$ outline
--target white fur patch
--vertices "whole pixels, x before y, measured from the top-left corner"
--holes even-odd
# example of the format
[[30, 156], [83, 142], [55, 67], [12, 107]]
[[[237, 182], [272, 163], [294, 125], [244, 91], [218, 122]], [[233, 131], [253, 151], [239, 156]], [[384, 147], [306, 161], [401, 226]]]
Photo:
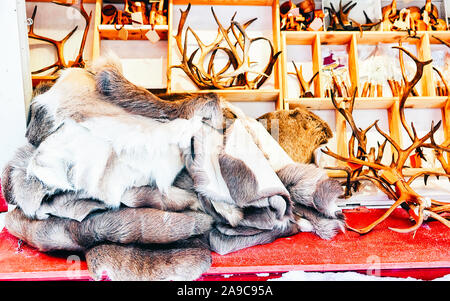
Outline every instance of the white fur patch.
[[312, 224], [307, 220], [303, 218], [301, 218], [296, 221], [297, 225], [298, 225], [301, 232], [313, 232], [314, 228]]
[[131, 115], [120, 116], [91, 118], [81, 123], [66, 119], [64, 124], [57, 132], [50, 136], [40, 145], [32, 159], [27, 171], [53, 189], [84, 191], [89, 195], [103, 201], [110, 207], [118, 207], [123, 193], [127, 188], [146, 185], [154, 181], [157, 186], [163, 193], [168, 191], [176, 176], [180, 172], [184, 165], [182, 161], [182, 147], [189, 145], [193, 133], [200, 125], [200, 121], [197, 117], [191, 120], [181, 119], [163, 123], [151, 119]]

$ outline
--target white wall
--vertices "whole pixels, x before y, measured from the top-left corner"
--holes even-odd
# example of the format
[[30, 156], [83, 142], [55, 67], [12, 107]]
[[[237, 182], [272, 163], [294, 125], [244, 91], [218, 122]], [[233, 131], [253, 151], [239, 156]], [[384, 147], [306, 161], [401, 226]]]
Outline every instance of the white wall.
[[26, 142], [24, 137], [26, 124], [26, 107], [31, 95], [31, 78], [28, 66], [28, 56], [29, 50], [26, 35], [26, 27], [25, 0], [2, 0], [0, 6], [0, 28], [3, 28], [2, 43], [0, 50], [0, 159], [0, 169], [3, 169], [4, 165], [12, 156], [17, 147]]

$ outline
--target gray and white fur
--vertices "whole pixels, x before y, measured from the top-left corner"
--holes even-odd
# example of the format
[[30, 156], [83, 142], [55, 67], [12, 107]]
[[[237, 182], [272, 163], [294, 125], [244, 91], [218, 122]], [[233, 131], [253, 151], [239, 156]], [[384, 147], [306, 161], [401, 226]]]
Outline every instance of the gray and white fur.
[[[6, 225], [11, 233], [43, 251], [60, 250], [80, 250], [86, 252], [90, 270], [98, 279], [101, 268], [108, 270], [119, 280], [121, 271], [128, 265], [132, 272], [127, 279], [186, 279], [193, 276], [177, 275], [175, 266], [163, 262], [165, 257], [178, 264], [191, 263], [197, 277], [209, 267], [210, 259], [204, 247], [159, 250], [146, 247], [133, 248], [133, 245], [164, 244], [188, 240], [193, 236], [204, 235], [214, 251], [224, 254], [303, 231], [311, 231], [328, 240], [343, 228], [343, 217], [335, 204], [336, 198], [343, 193], [338, 182], [327, 178], [323, 170], [311, 165], [291, 164], [278, 170], [277, 174], [289, 193], [285, 200], [276, 198], [264, 203], [232, 208], [199, 194], [182, 157], [190, 147], [195, 131], [204, 124], [218, 130], [224, 129], [222, 100], [215, 94], [186, 95], [173, 101], [161, 99], [124, 79], [116, 63], [107, 60], [88, 71], [75, 68], [64, 70], [54, 86], [41, 89], [44, 93], [36, 95], [31, 105], [29, 123], [26, 135], [29, 143], [19, 149], [2, 173], [2, 192], [8, 202], [19, 207], [7, 214]], [[242, 218], [235, 225], [227, 215], [230, 208]], [[274, 227], [276, 221], [285, 218], [284, 227]], [[161, 262], [162, 273], [151, 272], [160, 268], [155, 262]], [[121, 262], [121, 256], [113, 254], [122, 254], [127, 259]]]

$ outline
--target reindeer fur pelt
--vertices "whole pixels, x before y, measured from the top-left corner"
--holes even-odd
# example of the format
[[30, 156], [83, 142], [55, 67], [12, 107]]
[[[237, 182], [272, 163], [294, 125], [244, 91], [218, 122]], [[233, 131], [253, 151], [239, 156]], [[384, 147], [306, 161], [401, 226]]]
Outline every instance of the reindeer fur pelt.
[[281, 110], [264, 114], [257, 119], [271, 134], [278, 142], [281, 146], [295, 162], [304, 163], [309, 163], [313, 162], [313, 155], [315, 150], [321, 145], [327, 143], [333, 135], [329, 125], [313, 113], [302, 107], [298, 107], [291, 110]]
[[338, 182], [327, 177], [325, 172], [311, 164], [300, 164], [293, 161], [261, 124], [214, 94], [185, 95], [164, 100], [131, 83], [122, 76], [120, 63], [110, 58], [101, 58], [89, 69], [66, 68], [52, 87], [43, 87], [32, 101], [26, 135], [29, 143], [20, 148], [5, 168], [2, 175], [2, 192], [8, 203], [17, 206], [6, 216], [6, 227], [14, 235], [42, 251], [65, 250], [85, 252], [89, 270], [95, 279], [99, 279], [104, 270], [112, 280], [188, 280], [197, 278], [208, 269], [211, 263], [210, 251], [224, 254], [304, 231], [311, 231], [325, 239], [330, 239], [344, 227], [343, 218], [335, 203], [342, 190]]

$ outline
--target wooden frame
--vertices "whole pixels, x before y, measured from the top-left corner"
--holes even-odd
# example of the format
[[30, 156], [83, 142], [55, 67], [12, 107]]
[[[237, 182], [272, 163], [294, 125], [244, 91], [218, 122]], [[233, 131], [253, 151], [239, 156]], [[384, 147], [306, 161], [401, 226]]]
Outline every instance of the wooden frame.
[[218, 94], [225, 99], [230, 101], [249, 102], [262, 101], [260, 102], [274, 101], [276, 109], [282, 109], [283, 102], [281, 92], [281, 79], [280, 60], [279, 58], [273, 69], [272, 75], [274, 79], [274, 89], [267, 89], [263, 88], [254, 90], [192, 90], [188, 91], [182, 90], [178, 90], [173, 87], [173, 82], [171, 66], [173, 59], [174, 39], [172, 37], [176, 34], [175, 29], [177, 24], [173, 24], [173, 5], [186, 5], [190, 3], [194, 7], [197, 5], [206, 5], [211, 6], [226, 5], [247, 6], [267, 6], [272, 7], [272, 42], [275, 53], [281, 49], [280, 42], [280, 27], [278, 15], [279, 15], [279, 0], [269, 0], [233, 1], [226, 1], [220, 0], [210, 1], [196, 0], [192, 1], [180, 0], [169, 0], [169, 29], [167, 69], [168, 75], [168, 82], [167, 93], [209, 93], [213, 92]]

